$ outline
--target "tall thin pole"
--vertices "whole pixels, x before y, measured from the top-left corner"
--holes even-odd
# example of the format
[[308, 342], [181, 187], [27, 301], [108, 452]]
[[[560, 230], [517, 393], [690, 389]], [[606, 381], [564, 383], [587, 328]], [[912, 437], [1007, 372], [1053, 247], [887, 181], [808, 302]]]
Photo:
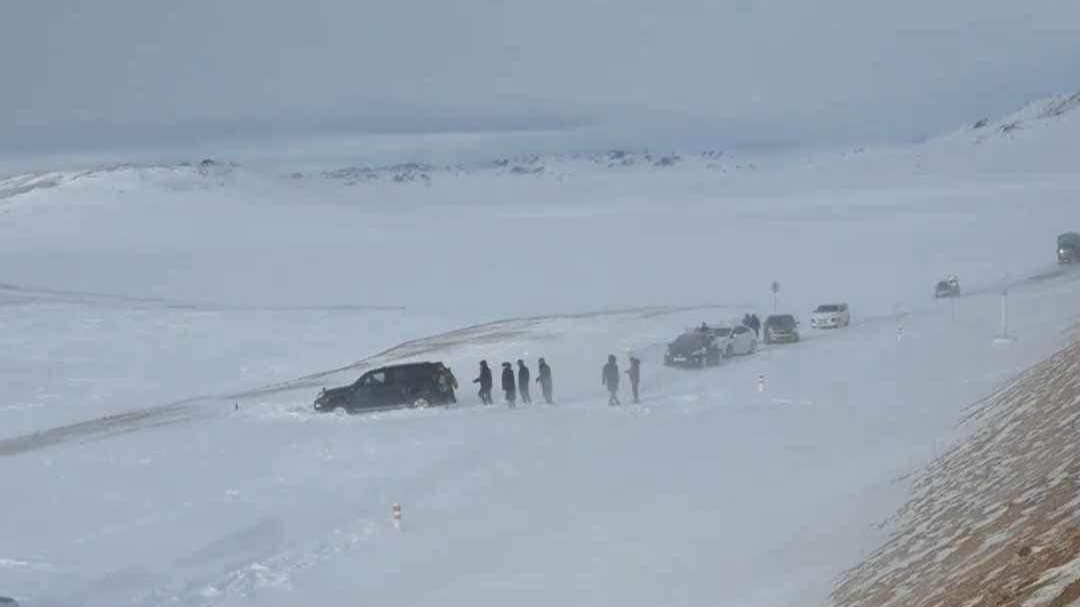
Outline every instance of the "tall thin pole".
[[1001, 336], [1006, 339], [1009, 337], [1008, 332], [1008, 289], [1006, 288], [1002, 291], [1001, 306]]

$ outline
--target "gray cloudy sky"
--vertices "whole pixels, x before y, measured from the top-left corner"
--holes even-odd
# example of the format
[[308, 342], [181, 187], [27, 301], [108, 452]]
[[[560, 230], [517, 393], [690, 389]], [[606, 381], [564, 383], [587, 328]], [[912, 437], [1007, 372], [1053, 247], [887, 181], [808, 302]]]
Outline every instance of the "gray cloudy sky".
[[105, 146], [138, 140], [182, 141], [194, 137], [242, 135], [264, 131], [417, 131], [545, 128], [598, 123], [611, 130], [704, 134], [735, 143], [810, 142], [840, 139], [920, 137], [986, 115], [1000, 114], [1042, 95], [1080, 89], [1080, 1], [1060, 0], [384, 0], [5, 0], [0, 27], [0, 153], [86, 144]]

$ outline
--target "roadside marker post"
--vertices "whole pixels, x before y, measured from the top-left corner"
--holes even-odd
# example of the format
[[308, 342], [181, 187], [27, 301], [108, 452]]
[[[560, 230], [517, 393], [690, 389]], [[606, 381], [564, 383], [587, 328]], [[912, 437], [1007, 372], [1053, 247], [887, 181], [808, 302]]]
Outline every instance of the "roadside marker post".
[[395, 529], [400, 530], [402, 523], [402, 509], [400, 504], [394, 502], [392, 509], [392, 518]]

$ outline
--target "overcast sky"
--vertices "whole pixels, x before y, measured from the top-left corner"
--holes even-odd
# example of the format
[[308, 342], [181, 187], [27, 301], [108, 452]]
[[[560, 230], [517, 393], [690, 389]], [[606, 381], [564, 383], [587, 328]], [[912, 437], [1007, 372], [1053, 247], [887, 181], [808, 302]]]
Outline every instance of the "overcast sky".
[[196, 137], [246, 135], [262, 132], [407, 131], [546, 129], [601, 125], [608, 132], [670, 133], [714, 137], [720, 145], [921, 137], [988, 115], [1002, 114], [1043, 95], [1080, 89], [1080, 0], [383, 0], [4, 0], [0, 43], [0, 152], [39, 151], [84, 144], [105, 147], [138, 140], [168, 142]]

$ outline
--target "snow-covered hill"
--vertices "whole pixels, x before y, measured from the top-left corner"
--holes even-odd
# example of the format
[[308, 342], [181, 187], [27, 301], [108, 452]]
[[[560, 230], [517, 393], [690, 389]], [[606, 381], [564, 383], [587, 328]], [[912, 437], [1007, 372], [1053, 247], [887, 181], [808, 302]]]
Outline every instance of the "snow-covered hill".
[[[457, 604], [800, 605], [824, 601], [835, 578], [888, 537], [875, 525], [907, 500], [908, 474], [979, 428], [952, 429], [968, 407], [1056, 348], [1076, 320], [1080, 273], [1054, 264], [1054, 236], [1080, 226], [1080, 176], [1053, 168], [1061, 156], [1080, 157], [1060, 133], [1077, 128], [1069, 112], [995, 142], [945, 138], [906, 148], [813, 159], [755, 159], [753, 169], [728, 173], [709, 166], [735, 159], [683, 155], [673, 166], [656, 166], [659, 156], [565, 156], [442, 171], [413, 181], [330, 174], [218, 162], [43, 174], [3, 181], [0, 221], [0, 476], [14, 490], [0, 519], [0, 591], [30, 606], [209, 606], [379, 603], [421, 605]], [[309, 405], [320, 387], [344, 384], [375, 365], [407, 360], [444, 360], [462, 380], [458, 407], [360, 416], [315, 415]], [[779, 281], [778, 308], [800, 316], [804, 339], [697, 372], [663, 368], [663, 346], [687, 326], [771, 311], [771, 281]], [[480, 358], [497, 363], [541, 356], [554, 367], [557, 406], [479, 407], [470, 382]], [[600, 383], [600, 366], [609, 353], [644, 359], [644, 402], [610, 409]], [[831, 333], [808, 329], [808, 312], [817, 304], [839, 300], [852, 304], [854, 325]], [[932, 284], [949, 271], [960, 275], [963, 298], [934, 301]], [[995, 343], [1004, 286], [1009, 286], [1012, 344]], [[910, 162], [932, 149], [941, 161], [922, 174]], [[406, 513], [401, 532], [389, 520], [394, 502]], [[516, 174], [515, 166], [543, 166], [536, 174]], [[995, 160], [972, 168], [972, 153]]]

